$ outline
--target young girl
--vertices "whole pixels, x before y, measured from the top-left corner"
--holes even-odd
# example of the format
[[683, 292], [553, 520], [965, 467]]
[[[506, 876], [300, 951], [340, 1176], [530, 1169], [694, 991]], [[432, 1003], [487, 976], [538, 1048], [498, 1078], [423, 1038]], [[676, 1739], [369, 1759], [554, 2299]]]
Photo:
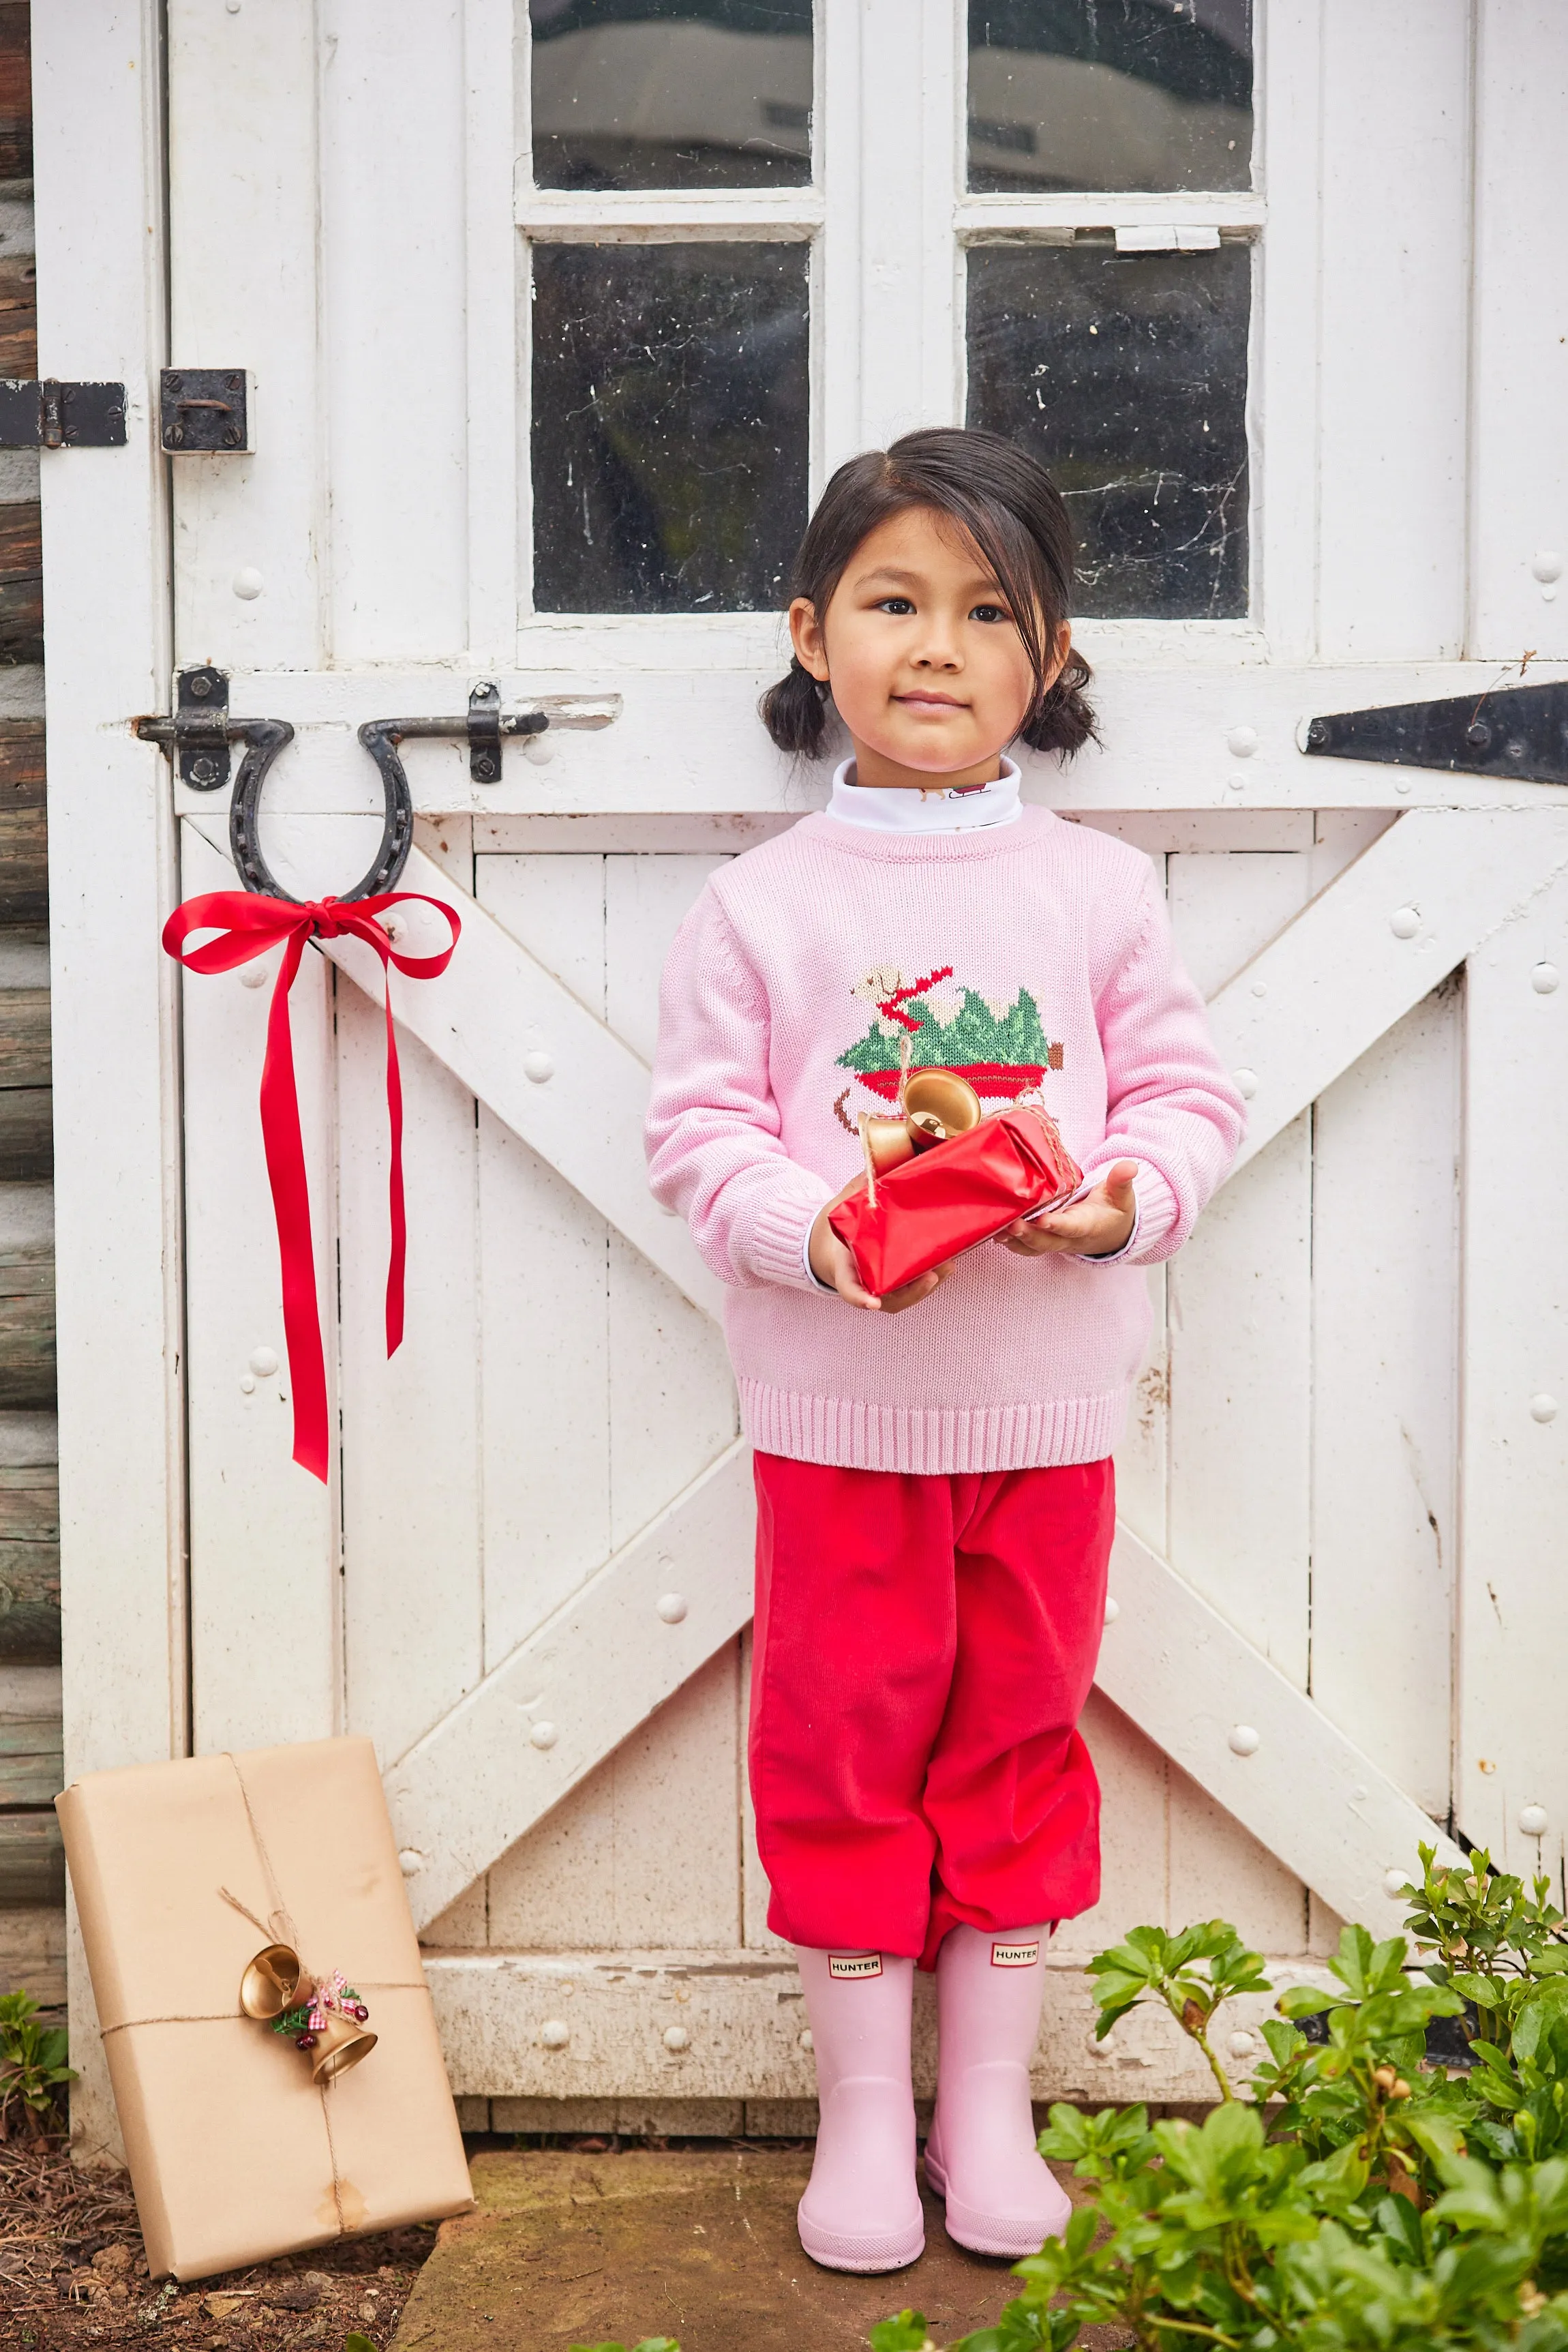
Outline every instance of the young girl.
[[[1181, 1245], [1237, 1150], [1243, 1105], [1215, 1056], [1201, 1001], [1175, 955], [1159, 884], [1143, 854], [1021, 800], [1011, 741], [1071, 754], [1094, 733], [1086, 663], [1071, 650], [1071, 534], [1061, 499], [1033, 460], [988, 433], [931, 429], [848, 462], [832, 478], [804, 537], [789, 616], [795, 659], [761, 707], [774, 742], [797, 754], [821, 753], [830, 695], [852, 744], [826, 808], [712, 877], [668, 958], [648, 1131], [652, 1185], [730, 1290], [726, 1324], [754, 1455], [758, 1517], [750, 1775], [773, 1929], [796, 1946], [815, 2052], [821, 2119], [799, 2234], [815, 2261], [852, 2272], [901, 2268], [924, 2250], [909, 2053], [914, 1964], [936, 1972], [940, 2072], [925, 2170], [960, 2243], [1016, 2259], [1064, 2224], [1069, 2204], [1035, 2150], [1028, 2074], [1041, 2011], [1041, 1942], [1098, 1898], [1098, 1783], [1076, 1725], [1093, 1679], [1113, 1522], [1113, 1451], [1148, 1331], [1145, 1269]], [[1071, 1203], [879, 1300], [863, 1291], [826, 1212], [862, 1181], [859, 1114], [890, 1109], [904, 1061], [961, 1071], [991, 1108], [1039, 1087], [1085, 1178]]]

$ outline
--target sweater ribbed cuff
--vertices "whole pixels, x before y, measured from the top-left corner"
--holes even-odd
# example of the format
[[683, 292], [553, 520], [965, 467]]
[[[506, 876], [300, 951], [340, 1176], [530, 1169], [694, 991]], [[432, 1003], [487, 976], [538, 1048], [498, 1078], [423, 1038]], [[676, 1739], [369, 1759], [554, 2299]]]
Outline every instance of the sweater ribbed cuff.
[[819, 1180], [816, 1185], [804, 1171], [797, 1170], [798, 1184], [769, 1202], [755, 1220], [746, 1255], [751, 1267], [762, 1280], [820, 1294], [821, 1287], [806, 1269], [805, 1252], [810, 1227], [824, 1203], [832, 1197], [830, 1188]]
[[[1148, 1162], [1139, 1160], [1134, 1183], [1135, 1208], [1134, 1231], [1121, 1250], [1108, 1255], [1079, 1258], [1080, 1263], [1099, 1266], [1127, 1265], [1145, 1265], [1156, 1263], [1170, 1254], [1169, 1237], [1180, 1216], [1179, 1203], [1161, 1172]], [[1082, 1185], [1073, 1197], [1075, 1202], [1086, 1197], [1113, 1166], [1137, 1156], [1123, 1150], [1092, 1162], [1083, 1169]]]
[[1127, 1262], [1139, 1265], [1155, 1264], [1170, 1253], [1170, 1237], [1180, 1218], [1180, 1205], [1161, 1171], [1144, 1161], [1134, 1182], [1138, 1207], [1137, 1231], [1127, 1250]]

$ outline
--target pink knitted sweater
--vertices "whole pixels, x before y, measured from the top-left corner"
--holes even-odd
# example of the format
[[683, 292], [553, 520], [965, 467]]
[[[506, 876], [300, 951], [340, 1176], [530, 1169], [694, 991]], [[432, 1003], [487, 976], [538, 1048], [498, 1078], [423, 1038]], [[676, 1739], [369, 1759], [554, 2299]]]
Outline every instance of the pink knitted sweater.
[[[687, 1217], [702, 1258], [729, 1286], [726, 1326], [748, 1436], [758, 1449], [813, 1462], [918, 1473], [983, 1471], [1097, 1460], [1115, 1445], [1150, 1324], [1144, 1267], [1174, 1253], [1229, 1165], [1242, 1130], [1243, 1103], [1216, 1058], [1201, 1000], [1176, 957], [1161, 891], [1146, 856], [1111, 837], [1033, 807], [1005, 827], [936, 835], [871, 832], [818, 814], [714, 873], [677, 937], [665, 967], [647, 1139], [653, 1192]], [[861, 1166], [857, 1113], [891, 1108], [904, 1035], [916, 1064], [962, 1068], [991, 1107], [1037, 1082], [1086, 1179], [1122, 1158], [1137, 1160], [1138, 1230], [1118, 1259], [1025, 1258], [990, 1244], [968, 1254], [930, 1299], [894, 1318], [854, 1309], [814, 1284], [802, 1261], [807, 1233], [820, 1208]]]

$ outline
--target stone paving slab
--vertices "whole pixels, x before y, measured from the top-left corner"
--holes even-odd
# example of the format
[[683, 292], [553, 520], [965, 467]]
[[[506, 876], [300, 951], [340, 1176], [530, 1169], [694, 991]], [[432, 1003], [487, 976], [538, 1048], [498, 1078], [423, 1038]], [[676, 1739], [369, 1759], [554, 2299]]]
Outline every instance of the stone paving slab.
[[392, 2352], [567, 2352], [570, 2346], [668, 2335], [686, 2352], [862, 2352], [870, 2325], [907, 2305], [924, 2312], [939, 2343], [994, 2320], [1013, 2291], [1007, 2264], [967, 2252], [946, 2239], [939, 2203], [927, 2196], [927, 2252], [905, 2272], [862, 2279], [817, 2269], [800, 2250], [793, 2212], [810, 2170], [810, 2150], [706, 2149], [591, 2154], [487, 2150], [475, 2156], [471, 2168], [479, 2210], [444, 2224], [406, 2308]]

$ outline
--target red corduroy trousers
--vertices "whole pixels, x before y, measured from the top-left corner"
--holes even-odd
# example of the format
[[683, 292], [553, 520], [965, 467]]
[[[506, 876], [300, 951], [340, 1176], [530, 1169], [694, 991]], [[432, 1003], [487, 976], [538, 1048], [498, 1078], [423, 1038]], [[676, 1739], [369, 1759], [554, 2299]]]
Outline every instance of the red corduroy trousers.
[[749, 1760], [759, 1852], [771, 1885], [770, 1927], [804, 1947], [880, 1950], [933, 1964], [944, 1936], [959, 1922], [997, 1933], [1075, 1915], [1099, 1895], [1099, 1786], [1077, 1723], [1090, 1690], [1102, 1632], [1114, 1507], [1113, 1463], [946, 1476], [834, 1467], [759, 1454], [755, 1458], [758, 1523]]

